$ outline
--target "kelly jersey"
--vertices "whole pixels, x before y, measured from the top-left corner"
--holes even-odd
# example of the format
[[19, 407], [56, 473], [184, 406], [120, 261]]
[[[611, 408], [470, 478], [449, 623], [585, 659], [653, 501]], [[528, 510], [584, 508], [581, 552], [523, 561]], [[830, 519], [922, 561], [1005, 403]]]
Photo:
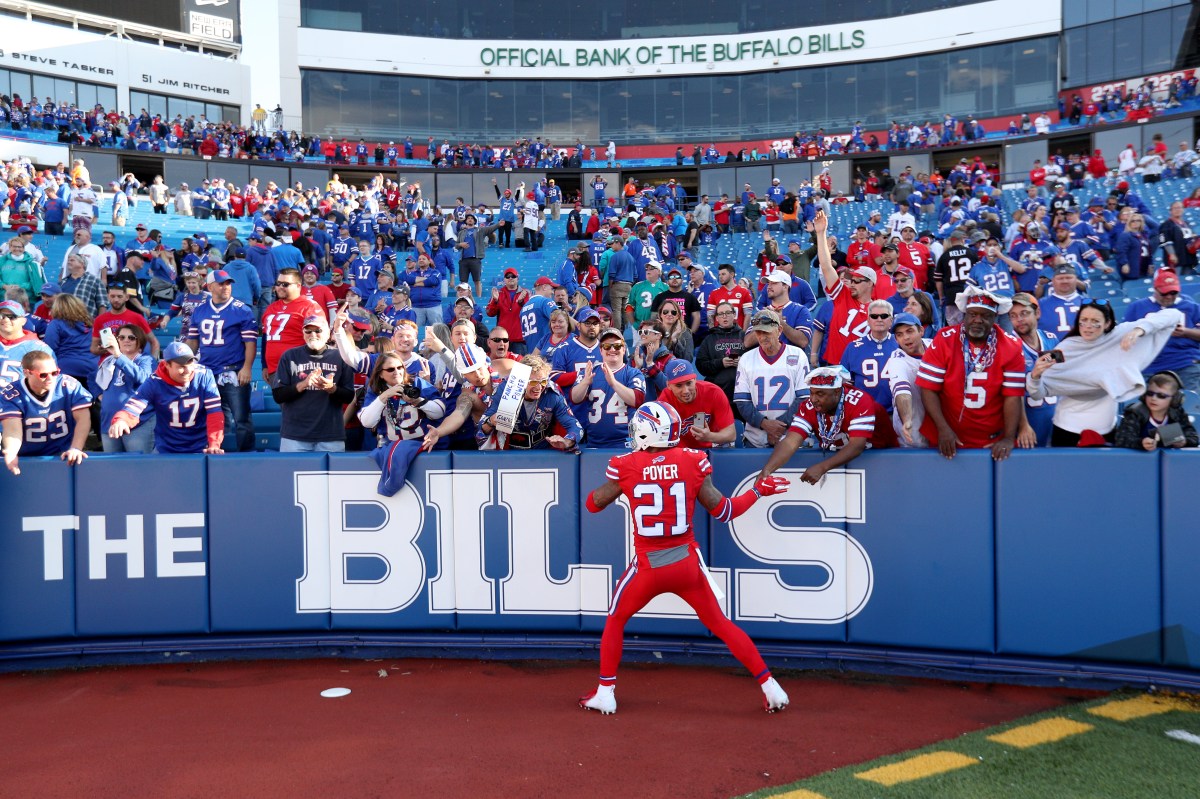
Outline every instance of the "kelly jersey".
[[890, 413], [893, 405], [891, 389], [887, 379], [883, 374], [883, 370], [892, 353], [899, 349], [894, 336], [889, 333], [881, 343], [868, 335], [849, 345], [843, 353], [841, 365], [851, 373], [855, 387], [863, 390], [878, 404]]
[[1005, 262], [999, 260], [992, 262], [986, 259], [982, 259], [972, 267], [968, 279], [969, 283], [999, 296], [1011, 297], [1015, 294], [1014, 282], [1008, 266]]
[[580, 406], [576, 416], [586, 433], [586, 446], [592, 448], [614, 448], [623, 447], [627, 441], [629, 417], [645, 399], [646, 387], [645, 378], [641, 371], [627, 364], [616, 371], [615, 376], [619, 383], [634, 390], [636, 403], [631, 409], [614, 390], [603, 370], [597, 367], [587, 398]]
[[268, 373], [275, 373], [281, 355], [287, 350], [304, 344], [303, 333], [303, 323], [305, 318], [311, 315], [319, 315], [327, 318], [327, 312], [309, 298], [302, 295], [293, 301], [277, 300], [265, 309], [262, 319], [262, 331], [264, 339], [265, 368]]
[[605, 472], [607, 478], [618, 483], [628, 501], [633, 522], [635, 553], [641, 554], [693, 543], [692, 517], [700, 488], [713, 471], [706, 453], [693, 449], [676, 447], [657, 451], [636, 451], [612, 457]]
[[[759, 346], [745, 352], [738, 361], [733, 398], [734, 403], [747, 402], [764, 418], [786, 422], [790, 421], [788, 411], [796, 400], [809, 394], [803, 383], [809, 369], [809, 359], [800, 348], [785, 343], [773, 357], [767, 357]], [[768, 435], [758, 426], [747, 424], [744, 433], [747, 442], [756, 447], [768, 447]]]
[[137, 419], [148, 410], [152, 410], [156, 416], [155, 432], [155, 450], [160, 453], [200, 453], [207, 445], [207, 415], [221, 412], [221, 403], [213, 373], [203, 366], [198, 366], [189, 383], [181, 387], [168, 382], [157, 373], [141, 385], [122, 410]]
[[824, 360], [832, 364], [840, 363], [843, 352], [849, 344], [867, 334], [869, 329], [866, 303], [860, 302], [853, 297], [849, 287], [839, 279], [832, 289], [826, 291], [833, 306], [832, 314], [825, 338], [824, 349]]
[[70, 449], [75, 427], [73, 411], [90, 408], [94, 397], [77, 381], [68, 375], [61, 375], [52, 385], [46, 397], [40, 400], [33, 396], [19, 379], [0, 388], [0, 420], [19, 419], [22, 423], [22, 441], [19, 451], [20, 456], [56, 456]]
[[[1025, 376], [1024, 361], [1019, 340], [996, 328], [996, 351], [990, 364], [968, 372], [963, 351], [961, 325], [942, 329], [933, 339], [923, 358], [917, 377], [917, 386], [939, 393], [943, 416], [965, 448], [983, 448], [1002, 436], [1004, 431], [1003, 397], [1025, 395]], [[937, 428], [927, 416], [920, 432], [931, 442], [937, 444]], [[982, 356], [978, 349], [974, 349], [974, 356]]]
[[831, 415], [820, 414], [809, 399], [801, 403], [789, 428], [789, 432], [796, 432], [806, 439], [813, 438], [820, 449], [826, 451], [836, 451], [846, 446], [852, 438], [867, 438], [867, 446], [881, 448], [895, 446], [895, 435], [884, 410], [862, 391], [848, 386], [844, 387], [840, 408]]
[[1063, 339], [1071, 331], [1082, 304], [1089, 299], [1075, 291], [1066, 297], [1061, 297], [1052, 292], [1047, 292], [1040, 302], [1040, 316], [1038, 322], [1039, 329], [1053, 334], [1058, 339]]
[[940, 281], [943, 287], [942, 298], [944, 304], [948, 306], [953, 304], [958, 293], [962, 291], [968, 283], [978, 258], [973, 249], [959, 245], [946, 248], [938, 260], [933, 271], [934, 282]]
[[258, 336], [258, 326], [252, 310], [239, 300], [232, 299], [219, 309], [209, 300], [193, 311], [186, 338], [198, 342], [198, 360], [216, 374], [230, 369], [240, 370], [246, 363], [245, 342], [255, 342]]
[[558, 307], [550, 298], [535, 294], [522, 306], [519, 316], [523, 340], [530, 351], [542, 346], [550, 334], [549, 316]]
[[[897, 435], [899, 445], [903, 447], [907, 446], [924, 447], [926, 443], [920, 433], [920, 429], [925, 417], [925, 411], [921, 393], [916, 387], [916, 379], [922, 360], [909, 355], [897, 347], [891, 354], [884, 365], [881, 376], [888, 386], [891, 394], [893, 411], [892, 416], [893, 428]], [[908, 444], [903, 435], [903, 421], [895, 400], [902, 395], [906, 395], [911, 399], [913, 444]], [[924, 344], [927, 348], [930, 341], [924, 340]]]
[[27, 353], [34, 351], [40, 351], [53, 354], [51, 348], [47, 345], [35, 334], [24, 330], [22, 337], [11, 341], [0, 339], [0, 387], [23, 378], [22, 360]]

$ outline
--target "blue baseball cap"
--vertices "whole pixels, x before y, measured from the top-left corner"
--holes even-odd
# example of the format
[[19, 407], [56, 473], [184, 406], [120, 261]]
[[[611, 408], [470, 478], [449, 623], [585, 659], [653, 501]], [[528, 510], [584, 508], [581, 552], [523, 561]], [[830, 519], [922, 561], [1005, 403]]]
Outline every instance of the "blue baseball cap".
[[585, 307], [577, 313], [576, 320], [581, 323], [594, 319], [600, 320], [601, 318], [598, 312], [593, 308], [589, 307]]
[[0, 302], [0, 311], [8, 311], [18, 318], [27, 316], [23, 307], [17, 302], [11, 300]]
[[678, 358], [670, 360], [663, 371], [666, 375], [668, 384], [674, 384], [697, 378], [697, 373], [694, 367], [690, 362]]
[[895, 315], [893, 319], [892, 330], [895, 330], [898, 326], [905, 325], [911, 325], [915, 327], [923, 329], [924, 327], [918, 317], [911, 313], [903, 312]]
[[62, 293], [61, 287], [57, 283], [49, 282], [45, 282], [40, 290], [40, 294], [45, 297], [50, 297]]
[[236, 282], [234, 278], [228, 274], [228, 272], [224, 270], [216, 270], [209, 274], [208, 279], [208, 284], [219, 283]]
[[196, 357], [194, 353], [186, 343], [177, 341], [171, 343], [164, 348], [162, 354], [162, 360], [166, 361], [183, 362], [185, 363], [194, 361]]

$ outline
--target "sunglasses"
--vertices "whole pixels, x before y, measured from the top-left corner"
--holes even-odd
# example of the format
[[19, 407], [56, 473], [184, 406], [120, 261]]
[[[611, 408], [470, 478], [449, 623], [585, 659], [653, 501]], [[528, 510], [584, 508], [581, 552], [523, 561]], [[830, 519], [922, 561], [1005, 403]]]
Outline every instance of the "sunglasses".
[[295, 283], [287, 281], [277, 281], [274, 285], [277, 287], [283, 287], [285, 288], [289, 286], [296, 285], [300, 285], [299, 283]]
[[391, 367], [384, 367], [380, 369], [380, 373], [387, 373], [389, 374], [398, 371], [400, 367], [393, 366]]
[[677, 315], [680, 313], [676, 310], [671, 310], [665, 309], [660, 311], [660, 315], [666, 316], [669, 315]]
[[656, 329], [651, 328], [647, 328], [639, 331], [640, 335], [647, 335], [654, 334], [661, 335], [661, 332]]
[[534, 379], [529, 381], [529, 386], [539, 386], [544, 387], [548, 386], [550, 382], [549, 378], [543, 378], [541, 379]]
[[618, 343], [608, 344], [602, 345], [602, 350], [610, 352], [616, 352], [620, 351], [624, 349], [624, 344]]
[[853, 284], [858, 284], [870, 282], [867, 278], [857, 277], [856, 278], [852, 278], [848, 281]]
[[1104, 307], [1110, 304], [1107, 299], [1099, 298], [1090, 300], [1089, 302], [1083, 304], [1081, 307]]
[[869, 319], [880, 320], [885, 320], [891, 318], [892, 314], [869, 314]]
[[1175, 395], [1150, 390], [1146, 390], [1145, 396], [1163, 400], [1168, 400], [1173, 399]]
[[46, 379], [60, 375], [61, 371], [57, 369], [49, 372], [29, 372], [30, 375], [41, 379]]
[[489, 338], [489, 342], [500, 343], [509, 343], [511, 339], [507, 338], [491, 337], [493, 338]]
[[12, 321], [17, 319], [16, 315], [8, 314], [0, 314], [0, 319]]
[[126, 334], [128, 335], [120, 335], [116, 336], [117, 340], [128, 341], [137, 341], [136, 336]]

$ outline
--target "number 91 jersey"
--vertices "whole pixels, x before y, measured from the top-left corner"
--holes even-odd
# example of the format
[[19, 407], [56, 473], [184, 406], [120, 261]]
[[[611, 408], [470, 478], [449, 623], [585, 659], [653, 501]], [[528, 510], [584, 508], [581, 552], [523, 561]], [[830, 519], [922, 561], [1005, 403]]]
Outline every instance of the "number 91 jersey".
[[712, 472], [710, 461], [704, 452], [688, 448], [677, 447], [658, 451], [647, 450], [631, 452], [611, 458], [605, 475], [618, 483], [629, 503], [633, 520], [635, 552], [640, 554], [693, 542], [692, 517], [700, 487]]

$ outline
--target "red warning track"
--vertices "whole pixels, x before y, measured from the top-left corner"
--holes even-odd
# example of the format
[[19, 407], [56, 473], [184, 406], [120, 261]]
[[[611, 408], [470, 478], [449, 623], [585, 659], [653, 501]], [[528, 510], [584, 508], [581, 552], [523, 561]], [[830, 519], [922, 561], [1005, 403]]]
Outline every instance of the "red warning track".
[[[737, 669], [626, 665], [622, 669], [615, 717], [579, 710], [574, 700], [595, 685], [595, 664], [429, 660], [313, 660], [154, 666], [0, 675], [0, 746], [5, 754], [0, 774], [0, 796], [19, 797], [273, 797], [387, 796], [654, 797], [729, 797], [923, 745], [1098, 694], [1091, 691], [778, 673], [793, 704], [782, 714], [763, 713], [759, 688]], [[337, 686], [353, 689], [347, 698], [323, 699], [318, 692]]]

